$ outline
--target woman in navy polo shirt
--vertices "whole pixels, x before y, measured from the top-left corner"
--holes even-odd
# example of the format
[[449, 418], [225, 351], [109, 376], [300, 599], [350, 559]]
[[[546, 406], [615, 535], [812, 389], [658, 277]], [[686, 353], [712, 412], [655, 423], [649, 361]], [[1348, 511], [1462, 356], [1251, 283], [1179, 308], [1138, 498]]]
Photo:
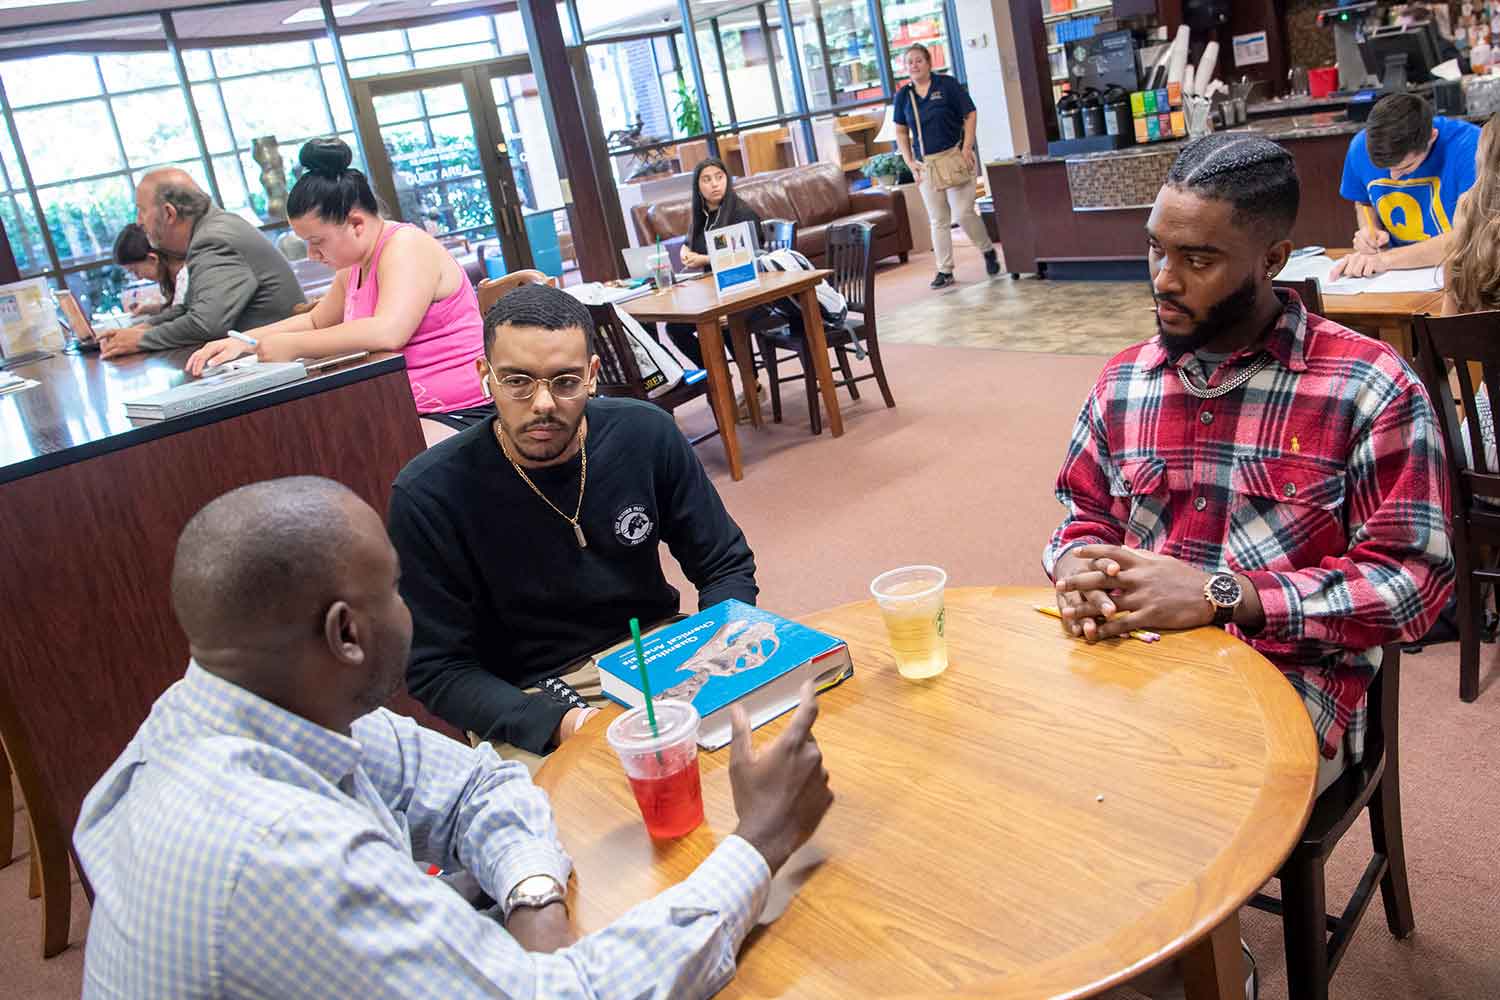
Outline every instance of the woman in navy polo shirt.
[[[930, 53], [924, 45], [914, 44], [905, 51], [905, 68], [911, 82], [896, 94], [893, 115], [900, 153], [918, 183], [930, 220], [937, 270], [930, 287], [941, 288], [955, 283], [951, 227], [955, 217], [973, 243], [984, 253], [987, 273], [993, 276], [1001, 270], [995, 249], [975, 208], [975, 178], [977, 163], [975, 151], [976, 108], [963, 86], [950, 75], [932, 72]], [[958, 146], [971, 174], [968, 182], [939, 191], [922, 161]]]

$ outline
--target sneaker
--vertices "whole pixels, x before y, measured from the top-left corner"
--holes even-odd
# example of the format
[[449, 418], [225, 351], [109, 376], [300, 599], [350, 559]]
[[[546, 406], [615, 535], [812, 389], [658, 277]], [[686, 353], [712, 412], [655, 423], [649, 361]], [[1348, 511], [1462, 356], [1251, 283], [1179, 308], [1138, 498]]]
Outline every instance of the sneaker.
[[993, 276], [998, 275], [1001, 269], [996, 249], [992, 249], [984, 254], [986, 271], [989, 276]]
[[940, 270], [930, 284], [930, 288], [935, 289], [940, 289], [956, 283], [954, 276], [950, 273], [942, 272]]

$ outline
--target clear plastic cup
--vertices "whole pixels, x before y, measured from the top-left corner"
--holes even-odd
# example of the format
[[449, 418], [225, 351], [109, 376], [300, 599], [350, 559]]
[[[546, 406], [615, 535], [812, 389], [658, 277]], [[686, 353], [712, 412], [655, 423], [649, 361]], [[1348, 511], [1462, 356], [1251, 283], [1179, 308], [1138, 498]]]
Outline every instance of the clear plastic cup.
[[654, 701], [657, 731], [654, 735], [644, 706], [630, 710], [612, 722], [607, 731], [608, 742], [618, 755], [642, 813], [649, 834], [655, 838], [674, 838], [686, 834], [701, 824], [704, 818], [697, 742], [700, 718], [692, 703], [672, 700]]
[[944, 589], [946, 584], [946, 571], [936, 566], [919, 565], [899, 568], [883, 573], [872, 581], [870, 589], [882, 611], [900, 674], [907, 679], [918, 680], [936, 676], [947, 670], [948, 660], [945, 637]]

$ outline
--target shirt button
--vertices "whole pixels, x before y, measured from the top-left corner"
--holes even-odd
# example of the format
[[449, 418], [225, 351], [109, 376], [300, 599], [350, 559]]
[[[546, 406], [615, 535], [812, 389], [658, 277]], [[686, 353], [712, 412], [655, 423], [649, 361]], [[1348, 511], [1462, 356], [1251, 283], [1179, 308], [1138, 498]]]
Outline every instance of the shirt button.
[[1193, 502], [1194, 509], [1201, 512], [1207, 507], [1207, 501], [1205, 497], [1200, 496], [1195, 498]]
[[1296, 484], [1289, 482], [1284, 485], [1283, 492], [1285, 496], [1289, 498], [1295, 496], [1297, 489]]
[[1213, 423], [1214, 417], [1212, 411], [1205, 410], [1200, 413], [1200, 422], [1205, 425], [1209, 425]]

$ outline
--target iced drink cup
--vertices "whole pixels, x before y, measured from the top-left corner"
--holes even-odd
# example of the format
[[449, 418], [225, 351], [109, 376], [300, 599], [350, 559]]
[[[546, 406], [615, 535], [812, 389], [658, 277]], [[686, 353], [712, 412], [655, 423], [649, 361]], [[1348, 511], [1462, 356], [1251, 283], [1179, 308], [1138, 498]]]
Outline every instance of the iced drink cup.
[[654, 701], [658, 732], [654, 735], [644, 707], [629, 710], [611, 723], [607, 731], [608, 742], [618, 755], [642, 813], [648, 832], [654, 838], [674, 838], [686, 834], [702, 823], [704, 817], [697, 744], [700, 717], [691, 703], [672, 700]]
[[883, 573], [872, 582], [871, 591], [882, 611], [900, 674], [907, 679], [924, 679], [940, 675], [949, 666], [944, 631], [944, 603], [945, 571], [935, 566], [908, 566]]

